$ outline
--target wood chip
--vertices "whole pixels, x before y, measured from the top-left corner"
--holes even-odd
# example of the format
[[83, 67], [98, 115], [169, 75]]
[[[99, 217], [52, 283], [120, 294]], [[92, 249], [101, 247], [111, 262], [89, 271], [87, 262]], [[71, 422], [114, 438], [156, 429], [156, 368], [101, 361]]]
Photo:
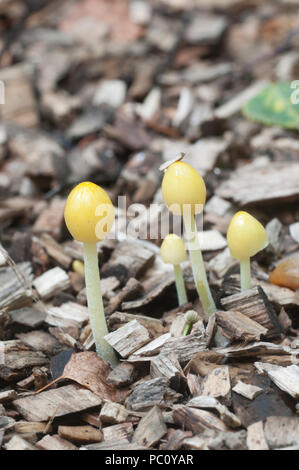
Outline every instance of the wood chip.
[[206, 343], [203, 335], [199, 332], [196, 332], [189, 335], [182, 337], [175, 338], [171, 338], [165, 343], [160, 352], [160, 353], [164, 355], [168, 355], [173, 352], [177, 357], [180, 363], [185, 363], [192, 359], [196, 353], [206, 348]]
[[131, 384], [135, 379], [137, 375], [136, 367], [134, 365], [127, 362], [122, 362], [116, 366], [109, 374], [107, 377], [107, 381], [113, 385], [117, 387], [124, 387]]
[[[225, 199], [230, 199], [241, 206], [260, 203], [269, 204], [281, 203], [291, 201], [297, 201], [299, 198], [299, 191], [297, 183], [299, 175], [299, 164], [290, 162], [271, 162], [271, 165], [261, 163], [260, 165], [255, 162], [249, 165], [243, 166], [235, 171], [229, 179], [221, 184], [216, 190], [216, 194]], [[285, 182], [282, 186], [281, 181]]]
[[184, 378], [183, 372], [175, 354], [172, 353], [168, 355], [162, 354], [157, 355], [159, 356], [151, 358], [150, 369], [150, 373], [152, 378], [161, 377], [166, 377], [169, 381], [170, 387], [178, 391]]
[[270, 449], [277, 449], [285, 447], [292, 446], [295, 444], [299, 445], [299, 419], [296, 417], [272, 416], [266, 419], [264, 426], [265, 437]]
[[61, 328], [70, 327], [81, 327], [88, 322], [89, 318], [88, 309], [86, 306], [80, 305], [74, 302], [67, 302], [58, 307], [52, 307], [47, 310], [46, 321], [49, 325], [56, 326]]
[[[119, 450], [124, 451], [128, 451], [145, 450], [146, 448], [142, 446], [138, 445], [134, 443], [130, 443], [127, 439], [121, 439], [119, 440], [115, 439], [109, 441], [97, 444], [91, 444], [80, 448], [80, 450], [97, 450], [110, 451], [108, 450], [115, 451]], [[119, 458], [117, 456], [113, 458], [115, 459]], [[121, 463], [123, 462], [119, 462], [117, 463]]]
[[128, 422], [127, 423], [123, 423], [103, 428], [103, 432], [104, 440], [107, 441], [112, 441], [126, 439], [130, 439], [134, 431], [132, 423]]
[[166, 332], [161, 319], [153, 318], [149, 316], [140, 315], [127, 313], [128, 312], [114, 312], [109, 318], [109, 326], [112, 331], [129, 322], [135, 319], [143, 326], [149, 331], [150, 335], [154, 338], [161, 335]]
[[239, 394], [248, 399], [252, 400], [261, 393], [263, 392], [263, 388], [257, 387], [253, 385], [247, 384], [241, 381], [238, 381], [237, 383], [232, 389], [234, 392]]
[[170, 332], [165, 334], [158, 337], [141, 348], [135, 351], [129, 358], [130, 361], [130, 358], [149, 356], [153, 356], [159, 353], [161, 349], [163, 346], [171, 336]]
[[74, 413], [100, 405], [102, 401], [97, 395], [81, 387], [74, 385], [68, 385], [60, 388], [42, 392], [40, 394], [28, 396], [24, 398], [20, 398], [14, 401], [13, 404], [24, 418], [31, 421], [49, 421], [53, 416], [58, 417]]
[[182, 405], [176, 407], [173, 413], [173, 417], [176, 424], [178, 424], [186, 429], [190, 430], [195, 433], [200, 433], [206, 430], [214, 430], [227, 431], [228, 429], [226, 425], [218, 418], [214, 414], [207, 411], [189, 407]]
[[150, 337], [147, 329], [142, 326], [137, 320], [133, 320], [125, 325], [114, 332], [110, 333], [104, 337], [107, 342], [121, 355], [124, 359], [150, 341]]
[[7, 390], [9, 391], [0, 392], [0, 403], [8, 403], [11, 401], [16, 399], [17, 397], [18, 396], [16, 391], [14, 390]]
[[59, 267], [55, 267], [46, 272], [34, 280], [33, 284], [37, 291], [40, 297], [44, 300], [48, 299], [52, 297], [58, 293], [69, 288], [71, 286], [69, 277], [65, 271]]
[[65, 451], [66, 450], [77, 450], [77, 447], [73, 444], [63, 439], [58, 435], [45, 435], [41, 440], [36, 443], [36, 445], [39, 449], [46, 450], [52, 450], [56, 451], [61, 450]]
[[132, 442], [135, 442], [146, 447], [151, 447], [155, 445], [167, 432], [167, 428], [164, 422], [163, 415], [159, 407], [154, 406], [140, 421], [136, 429], [132, 438]]
[[101, 431], [93, 427], [88, 425], [82, 426], [62, 426], [62, 425], [58, 427], [58, 433], [61, 438], [72, 442], [76, 444], [92, 443], [101, 442], [103, 438], [103, 435]]
[[201, 390], [201, 395], [213, 397], [217, 399], [221, 402], [230, 405], [231, 399], [231, 384], [229, 370], [229, 366], [223, 366], [221, 367], [215, 368], [212, 372], [205, 377], [202, 383]]
[[42, 311], [40, 311], [30, 307], [24, 307], [24, 308], [13, 310], [9, 312], [12, 322], [21, 325], [34, 329], [39, 327], [45, 320], [46, 314]]
[[31, 263], [27, 262], [16, 264], [14, 269], [11, 267], [4, 267], [0, 268], [0, 283], [1, 287], [0, 296], [0, 310], [6, 307], [10, 309], [20, 308], [32, 303], [31, 281], [33, 280], [32, 267]]
[[258, 422], [251, 424], [247, 429], [247, 446], [249, 450], [269, 450], [269, 448], [268, 444], [266, 440], [264, 429], [264, 425], [262, 421], [258, 421]]
[[239, 312], [235, 311], [216, 311], [217, 324], [220, 326], [222, 334], [231, 342], [238, 341], [245, 342], [256, 341], [260, 340], [261, 336], [265, 336], [268, 330], [255, 321], [251, 319], [245, 315]]
[[228, 426], [232, 428], [237, 428], [241, 426], [241, 423], [238, 417], [228, 410], [228, 408], [220, 403], [219, 401], [212, 397], [208, 396], [200, 395], [202, 396], [197, 396], [191, 399], [186, 405], [195, 408], [210, 409], [218, 411], [220, 417], [224, 423]]
[[29, 442], [20, 436], [16, 435], [14, 435], [5, 446], [5, 449], [9, 451], [18, 451], [25, 450], [30, 451], [37, 450], [37, 448]]
[[175, 392], [168, 386], [169, 380], [163, 377], [159, 377], [154, 379], [148, 380], [136, 385], [133, 391], [126, 401], [126, 406], [130, 409], [136, 411], [145, 411], [152, 407], [156, 405], [160, 407], [165, 408], [179, 399], [181, 395]]
[[128, 412], [124, 406], [118, 403], [107, 401], [102, 408], [100, 414], [100, 420], [102, 423], [109, 424], [120, 424], [126, 421], [126, 420], [128, 416]]
[[262, 363], [255, 363], [256, 366], [261, 370], [265, 371], [271, 379], [279, 388], [295, 398], [299, 398], [299, 366], [294, 364], [287, 367], [283, 367], [275, 365]]
[[247, 316], [268, 330], [266, 334], [268, 338], [277, 336], [283, 331], [279, 323], [274, 309], [262, 288], [258, 286], [253, 288], [221, 299], [221, 303], [225, 310], [237, 311]]

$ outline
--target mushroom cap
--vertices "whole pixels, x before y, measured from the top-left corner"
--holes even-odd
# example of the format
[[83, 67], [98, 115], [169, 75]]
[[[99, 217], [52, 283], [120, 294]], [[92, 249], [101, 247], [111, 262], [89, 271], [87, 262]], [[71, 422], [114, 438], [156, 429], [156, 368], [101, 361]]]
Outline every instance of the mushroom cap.
[[231, 254], [235, 258], [239, 260], [244, 260], [250, 258], [263, 249], [269, 244], [266, 231], [259, 221], [245, 211], [238, 211], [233, 217], [228, 228], [227, 235], [227, 239]]
[[95, 243], [104, 239], [106, 235], [110, 232], [114, 219], [114, 209], [111, 201], [106, 192], [99, 186], [91, 182], [82, 182], [75, 187], [68, 196], [66, 203], [64, 214], [65, 221], [68, 229], [75, 240], [86, 243]]
[[161, 255], [162, 259], [165, 264], [170, 264], [177, 265], [186, 260], [187, 256], [184, 244], [181, 238], [175, 234], [170, 234], [165, 237], [162, 243], [161, 248]]
[[183, 215], [184, 205], [190, 205], [191, 214], [196, 214], [202, 212], [206, 197], [206, 187], [203, 179], [197, 171], [192, 166], [185, 162], [181, 161], [177, 161], [168, 167], [164, 175], [162, 183], [162, 192], [163, 198], [170, 211], [176, 215]]

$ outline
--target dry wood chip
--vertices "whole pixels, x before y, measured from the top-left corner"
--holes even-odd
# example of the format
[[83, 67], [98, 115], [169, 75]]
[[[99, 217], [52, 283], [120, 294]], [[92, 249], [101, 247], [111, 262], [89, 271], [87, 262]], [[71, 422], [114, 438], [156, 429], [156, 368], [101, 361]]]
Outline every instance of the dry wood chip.
[[63, 372], [63, 377], [72, 380], [94, 392], [99, 397], [103, 399], [111, 400], [115, 399], [115, 391], [113, 386], [107, 382], [107, 377], [111, 369], [108, 363], [102, 359], [94, 352], [83, 351], [85, 352], [74, 354], [73, 353], [69, 361], [66, 365]]
[[[299, 164], [291, 162], [281, 162], [261, 163], [256, 161], [249, 165], [243, 166], [232, 173], [231, 177], [220, 185], [216, 190], [217, 195], [226, 199], [230, 199], [242, 206], [259, 203], [268, 204], [272, 204], [299, 200], [299, 194], [298, 182], [299, 174]], [[283, 186], [280, 181], [284, 181]]]
[[30, 289], [33, 278], [32, 269], [32, 264], [27, 262], [17, 264], [14, 268], [10, 267], [4, 267], [0, 268], [0, 283], [1, 287], [0, 296], [0, 309], [7, 307], [10, 309], [15, 308], [20, 308], [31, 303], [32, 293]]
[[161, 319], [153, 318], [149, 316], [137, 315], [124, 312], [114, 312], [109, 318], [109, 322], [110, 330], [114, 331], [114, 330], [127, 323], [135, 319], [143, 326], [149, 331], [150, 335], [154, 338], [161, 335], [166, 332], [166, 330], [162, 323]]
[[68, 274], [62, 269], [58, 267], [54, 267], [35, 279], [33, 284], [37, 291], [40, 297], [44, 300], [48, 299], [52, 297], [56, 294], [60, 292], [69, 288], [71, 284], [70, 285], [70, 280]]
[[267, 282], [260, 281], [259, 283], [262, 288], [267, 295], [270, 301], [276, 304], [281, 307], [287, 307], [296, 305], [297, 307], [299, 304], [299, 295], [297, 291], [294, 291], [286, 287], [276, 286], [278, 285], [271, 284]]
[[12, 322], [29, 327], [33, 329], [39, 327], [45, 320], [46, 314], [43, 312], [30, 307], [26, 307], [19, 309], [10, 311], [9, 314], [12, 321]]
[[112, 297], [110, 301], [105, 310], [106, 314], [110, 314], [114, 312], [118, 309], [122, 302], [128, 300], [132, 300], [139, 297], [143, 293], [144, 289], [142, 284], [134, 278], [130, 278], [124, 287], [119, 293]]
[[[65, 200], [57, 199], [53, 199], [47, 208], [43, 210], [37, 219], [32, 229], [33, 233], [38, 234], [42, 233], [43, 234], [46, 232], [50, 234], [54, 239], [59, 241], [61, 239], [63, 232], [64, 214]], [[49, 253], [51, 257], [53, 254], [53, 248], [52, 250], [52, 255]]]
[[74, 326], [75, 327], [81, 327], [87, 322], [89, 318], [88, 309], [86, 306], [80, 305], [74, 302], [67, 302], [58, 307], [51, 307], [47, 310], [46, 323], [53, 326], [61, 327], [61, 328]]
[[156, 405], [160, 407], [165, 408], [169, 406], [180, 399], [181, 395], [173, 391], [169, 386], [169, 380], [164, 377], [159, 377], [154, 379], [148, 380], [136, 385], [134, 389], [127, 399], [126, 401], [126, 405], [130, 410], [139, 411], [145, 411], [152, 407]]
[[297, 417], [272, 416], [267, 418], [264, 424], [264, 429], [265, 437], [270, 449], [277, 449], [295, 445], [299, 445], [299, 418]]
[[189, 407], [182, 405], [178, 405], [173, 412], [173, 416], [175, 423], [195, 433], [200, 433], [206, 430], [211, 430], [227, 431], [228, 429], [226, 425], [218, 418], [212, 413], [207, 411]]
[[19, 434], [38, 434], [40, 433], [51, 432], [51, 426], [48, 426], [48, 423], [32, 422], [22, 421], [18, 421], [15, 423], [14, 430]]
[[120, 357], [126, 358], [140, 348], [145, 344], [149, 342], [151, 338], [147, 329], [142, 326], [137, 320], [133, 320], [125, 325], [114, 332], [110, 333], [104, 337], [107, 342], [122, 356]]
[[203, 381], [201, 387], [201, 395], [213, 397], [218, 399], [222, 402], [229, 405], [231, 401], [231, 384], [229, 370], [229, 366], [223, 366], [214, 369], [211, 373], [206, 376]]
[[0, 342], [0, 348], [3, 347], [4, 349], [4, 355], [5, 359], [4, 364], [0, 365], [0, 378], [6, 381], [16, 380], [20, 380], [22, 378], [34, 367], [42, 366], [48, 364], [48, 360], [42, 352], [29, 351], [25, 345], [21, 346], [21, 342], [18, 343], [15, 341], [13, 342], [15, 349], [7, 344], [8, 342]]
[[14, 390], [7, 390], [9, 391], [0, 392], [0, 403], [7, 403], [16, 399], [18, 395], [16, 391]]
[[261, 336], [265, 336], [268, 330], [255, 321], [251, 319], [245, 315], [237, 311], [217, 311], [216, 314], [217, 322], [221, 329], [222, 334], [231, 342], [236, 341], [247, 342], [260, 340]]
[[247, 446], [249, 450], [269, 450], [269, 448], [268, 444], [266, 440], [264, 429], [264, 425], [262, 421], [258, 421], [258, 422], [251, 424], [247, 429]]
[[130, 439], [134, 431], [132, 423], [128, 422], [129, 423], [123, 423], [103, 428], [103, 432], [104, 440], [107, 441], [111, 441], [125, 439]]
[[118, 450], [125, 451], [146, 450], [146, 448], [137, 444], [133, 443], [130, 443], [128, 439], [119, 439], [121, 440], [114, 439], [116, 440], [112, 440], [105, 442], [104, 442], [97, 444], [91, 444], [80, 448], [80, 450], [101, 450], [105, 451], [110, 450], [116, 451]]
[[155, 445], [167, 432], [167, 428], [164, 422], [163, 415], [159, 407], [158, 406], [154, 406], [140, 421], [136, 429], [132, 438], [132, 442], [135, 442], [146, 447], [151, 447]]
[[161, 377], [166, 377], [169, 381], [170, 387], [175, 390], [179, 390], [181, 383], [184, 378], [183, 372], [175, 354], [171, 354], [167, 355], [161, 354], [151, 359], [150, 368], [150, 373], [152, 378]]
[[214, 409], [219, 413], [220, 417], [224, 423], [228, 426], [232, 428], [237, 428], [241, 426], [241, 423], [238, 417], [228, 410], [228, 408], [220, 403], [219, 401], [212, 397], [208, 396], [200, 395], [202, 396], [197, 396], [191, 399], [186, 405], [193, 408]]
[[41, 237], [40, 237], [39, 241], [50, 257], [57, 262], [58, 265], [65, 269], [69, 268], [72, 260], [70, 256], [66, 254], [60, 244], [58, 244], [50, 234], [46, 233], [42, 233]]
[[238, 345], [222, 348], [218, 348], [214, 351], [228, 358], [237, 357], [258, 357], [266, 355], [287, 355], [296, 356], [296, 351], [286, 346], [281, 345], [268, 342], [256, 342], [249, 345], [243, 345], [245, 346]]
[[299, 366], [294, 364], [287, 367], [284, 367], [272, 364], [267, 364], [259, 362], [254, 364], [258, 369], [266, 372], [271, 379], [279, 388], [295, 398], [299, 399]]
[[111, 424], [120, 424], [126, 421], [126, 420], [128, 416], [128, 412], [124, 406], [118, 403], [107, 401], [102, 408], [99, 416], [102, 423]]
[[37, 351], [41, 351], [47, 353], [52, 353], [55, 348], [59, 348], [59, 344], [55, 338], [47, 332], [40, 330], [35, 330], [28, 333], [21, 333], [16, 335], [21, 341], [32, 349]]
[[122, 362], [116, 366], [108, 375], [107, 377], [107, 381], [116, 387], [124, 387], [131, 384], [135, 379], [137, 376], [136, 366], [127, 362]]
[[94, 427], [88, 425], [80, 426], [62, 426], [62, 425], [58, 427], [58, 433], [61, 438], [72, 442], [76, 444], [92, 443], [101, 442], [103, 438], [102, 432]]
[[77, 447], [73, 444], [64, 439], [63, 439], [58, 435], [46, 435], [39, 441], [36, 444], [37, 447], [43, 450], [52, 450], [56, 451], [61, 450], [65, 451], [66, 450], [77, 450]]
[[201, 332], [196, 332], [189, 335], [182, 337], [175, 338], [171, 338], [165, 343], [160, 352], [161, 354], [166, 355], [173, 353], [177, 356], [179, 363], [185, 363], [192, 359], [198, 352], [206, 348], [206, 344], [205, 339]]
[[42, 392], [39, 394], [17, 399], [13, 403], [14, 407], [18, 410], [20, 414], [30, 421], [49, 421], [53, 416], [57, 417], [66, 415], [101, 405], [102, 401], [99, 396], [96, 395], [88, 390], [76, 385], [67, 385], [60, 388]]
[[268, 330], [267, 337], [272, 337], [276, 336], [282, 332], [281, 324], [280, 326], [274, 309], [262, 288], [258, 286], [253, 288], [221, 299], [221, 303], [225, 310], [237, 311], [247, 316]]
[[171, 336], [170, 332], [165, 334], [158, 337], [133, 353], [129, 358], [148, 356], [153, 356], [159, 353], [161, 349], [166, 342]]
[[174, 278], [173, 274], [165, 274], [158, 276], [156, 275], [149, 280], [143, 283], [145, 291], [145, 294], [139, 299], [131, 301], [126, 301], [121, 304], [122, 310], [134, 310], [142, 308], [149, 305], [156, 300], [165, 293], [170, 286], [174, 284]]
[[17, 435], [14, 435], [5, 446], [5, 450], [11, 451], [30, 450], [28, 451], [38, 450], [36, 447], [22, 437]]
[[232, 389], [234, 392], [239, 394], [251, 400], [252, 400], [261, 393], [263, 392], [263, 389], [259, 387], [253, 385], [247, 384], [241, 381], [238, 381], [237, 383]]

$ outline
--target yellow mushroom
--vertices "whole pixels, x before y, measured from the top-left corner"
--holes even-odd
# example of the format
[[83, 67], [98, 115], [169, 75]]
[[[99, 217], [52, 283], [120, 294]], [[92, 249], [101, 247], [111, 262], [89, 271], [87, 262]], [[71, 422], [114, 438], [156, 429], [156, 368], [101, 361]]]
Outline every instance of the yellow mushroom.
[[198, 172], [190, 165], [182, 161], [177, 161], [169, 166], [165, 172], [162, 183], [162, 192], [163, 198], [170, 211], [176, 215], [181, 215], [183, 218], [190, 256], [195, 284], [205, 313], [209, 316], [216, 311], [215, 305], [208, 283], [202, 255], [199, 243], [195, 215], [202, 212], [206, 197], [206, 189], [204, 181]]
[[228, 228], [227, 235], [227, 239], [231, 254], [234, 258], [240, 261], [240, 266], [241, 288], [242, 291], [251, 288], [250, 258], [263, 249], [269, 244], [266, 231], [260, 222], [248, 213], [244, 211], [238, 211], [233, 217]]
[[117, 363], [117, 358], [115, 352], [111, 346], [105, 341], [104, 337], [108, 332], [104, 311], [100, 283], [97, 248], [96, 243], [104, 239], [106, 235], [110, 232], [114, 219], [114, 210], [110, 199], [104, 190], [95, 184], [90, 182], [83, 182], [76, 186], [69, 195], [66, 204], [64, 214], [65, 220], [67, 227], [74, 239], [83, 243], [84, 251], [84, 267], [88, 306], [91, 327], [96, 347], [97, 352], [102, 358], [106, 360], [114, 367]]
[[74, 260], [72, 264], [73, 271], [77, 273], [83, 278], [85, 277], [84, 270], [84, 263], [80, 260]]
[[175, 234], [170, 234], [165, 237], [162, 243], [161, 248], [161, 256], [164, 263], [173, 265], [175, 277], [177, 294], [178, 295], [179, 305], [187, 303], [187, 296], [184, 281], [180, 264], [187, 259], [187, 256], [184, 244], [181, 238]]

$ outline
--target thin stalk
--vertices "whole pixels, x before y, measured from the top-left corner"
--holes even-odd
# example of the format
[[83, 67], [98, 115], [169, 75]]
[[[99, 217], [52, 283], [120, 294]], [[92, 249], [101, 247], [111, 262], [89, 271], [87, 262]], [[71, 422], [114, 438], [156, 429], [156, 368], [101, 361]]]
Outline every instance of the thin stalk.
[[187, 303], [187, 297], [185, 285], [183, 277], [181, 268], [179, 264], [175, 265], [174, 266], [174, 270], [176, 285], [177, 294], [179, 303], [179, 305], [183, 305], [183, 304]]
[[198, 238], [198, 234], [196, 226], [195, 218], [193, 214], [184, 215], [184, 224], [188, 241], [189, 254], [191, 262], [193, 275], [198, 294], [199, 296], [205, 313], [208, 317], [216, 311], [216, 307], [208, 284], [207, 278], [202, 255]]
[[243, 291], [251, 288], [251, 277], [250, 262], [250, 258], [244, 260], [240, 260], [240, 277], [241, 291]]
[[187, 336], [192, 325], [191, 323], [186, 323], [183, 331], [182, 336]]
[[95, 243], [84, 243], [84, 256], [85, 278], [87, 297], [89, 315], [90, 319], [90, 323], [98, 355], [102, 358], [110, 363], [112, 367], [116, 366], [118, 362], [116, 354], [113, 348], [105, 341], [104, 336], [108, 334], [108, 330], [105, 317], [101, 291], [97, 249]]

